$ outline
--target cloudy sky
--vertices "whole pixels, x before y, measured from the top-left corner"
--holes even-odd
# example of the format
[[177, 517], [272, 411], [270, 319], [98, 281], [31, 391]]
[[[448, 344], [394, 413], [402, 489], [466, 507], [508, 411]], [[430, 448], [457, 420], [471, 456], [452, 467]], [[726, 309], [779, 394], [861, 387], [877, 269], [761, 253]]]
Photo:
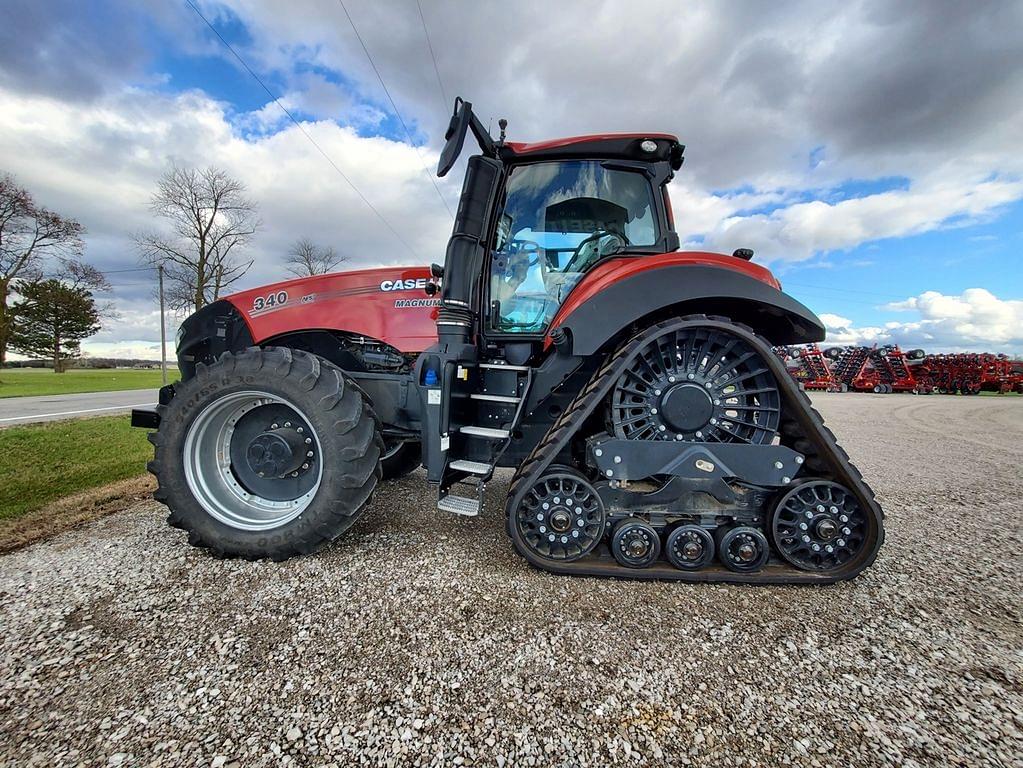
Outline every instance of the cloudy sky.
[[[154, 356], [159, 333], [148, 274], [116, 271], [137, 266], [130, 234], [153, 225], [146, 203], [167, 164], [220, 165], [245, 182], [265, 225], [250, 250], [255, 263], [243, 287], [282, 278], [282, 254], [301, 235], [346, 253], [352, 266], [428, 263], [441, 260], [459, 185], [458, 169], [435, 187], [430, 178], [454, 95], [465, 96], [488, 123], [506, 116], [515, 141], [616, 130], [674, 132], [687, 144], [687, 162], [670, 187], [678, 230], [688, 248], [726, 251], [748, 246], [778, 274], [787, 290], [823, 316], [834, 342], [889, 342], [933, 350], [980, 349], [1023, 353], [1023, 4], [1016, 2], [736, 2], [566, 1], [311, 0], [193, 0], [196, 6], [305, 128], [295, 127], [186, 0], [6, 0], [0, 16], [0, 171], [10, 171], [47, 206], [79, 219], [88, 229], [88, 259], [110, 273], [121, 318], [86, 346], [91, 353]], [[346, 175], [402, 237], [398, 238], [360, 199], [341, 174]], [[396, 114], [357, 35], [362, 39], [397, 108]]]

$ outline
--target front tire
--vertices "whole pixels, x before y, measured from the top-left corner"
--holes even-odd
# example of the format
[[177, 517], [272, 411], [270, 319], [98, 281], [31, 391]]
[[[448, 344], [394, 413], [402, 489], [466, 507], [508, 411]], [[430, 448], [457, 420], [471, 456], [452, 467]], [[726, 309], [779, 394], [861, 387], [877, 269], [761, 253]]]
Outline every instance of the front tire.
[[161, 418], [159, 431], [149, 434], [156, 453], [148, 468], [159, 480], [154, 497], [169, 507], [168, 523], [187, 532], [190, 544], [212, 550], [219, 555], [280, 560], [317, 551], [349, 530], [380, 480], [380, 459], [383, 448], [379, 424], [365, 393], [336, 366], [312, 354], [279, 346], [225, 354], [212, 365], [197, 364], [195, 377], [178, 385], [170, 404], [158, 408]]

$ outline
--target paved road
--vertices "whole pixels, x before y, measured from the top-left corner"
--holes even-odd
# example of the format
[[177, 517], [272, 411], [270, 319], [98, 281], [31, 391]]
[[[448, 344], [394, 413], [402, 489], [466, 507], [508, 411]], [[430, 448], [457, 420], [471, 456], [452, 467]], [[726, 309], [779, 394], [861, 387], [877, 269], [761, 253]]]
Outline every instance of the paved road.
[[0, 398], [0, 427], [18, 424], [103, 415], [112, 415], [129, 410], [134, 407], [144, 407], [157, 403], [158, 390], [154, 389], [135, 390], [30, 397]]

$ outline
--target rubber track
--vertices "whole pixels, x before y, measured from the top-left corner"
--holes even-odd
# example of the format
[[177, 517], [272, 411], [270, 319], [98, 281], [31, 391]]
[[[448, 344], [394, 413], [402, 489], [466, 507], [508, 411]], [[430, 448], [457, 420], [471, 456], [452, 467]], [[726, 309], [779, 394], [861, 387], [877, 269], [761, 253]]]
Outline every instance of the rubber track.
[[[702, 582], [826, 584], [851, 579], [873, 562], [883, 541], [883, 514], [872, 492], [804, 393], [787, 373], [768, 342], [746, 326], [718, 316], [692, 315], [656, 323], [633, 337], [609, 357], [517, 470], [511, 484], [506, 507], [506, 527], [518, 552], [536, 567], [558, 574]], [[867, 513], [869, 535], [872, 539], [857, 558], [838, 571], [826, 574], [799, 570], [787, 564], [773, 562], [758, 573], [740, 574], [715, 565], [695, 572], [680, 571], [662, 560], [647, 569], [633, 569], [622, 566], [607, 554], [592, 554], [573, 562], [550, 561], [535, 554], [519, 540], [513, 515], [529, 490], [565, 447], [586, 420], [607, 397], [618, 378], [639, 352], [650, 340], [662, 334], [697, 326], [714, 327], [740, 337], [758, 351], [775, 378], [785, 407], [779, 429], [783, 442], [806, 456], [803, 471], [811, 479], [830, 479], [849, 488]]]

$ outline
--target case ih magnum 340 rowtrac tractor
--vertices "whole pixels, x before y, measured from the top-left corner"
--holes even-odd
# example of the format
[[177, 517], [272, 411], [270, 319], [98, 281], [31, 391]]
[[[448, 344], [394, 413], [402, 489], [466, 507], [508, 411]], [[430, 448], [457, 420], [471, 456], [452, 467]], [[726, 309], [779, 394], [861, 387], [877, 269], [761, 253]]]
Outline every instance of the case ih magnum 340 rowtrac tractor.
[[154, 429], [156, 498], [170, 507], [170, 524], [188, 531], [189, 541], [223, 555], [280, 559], [316, 551], [348, 530], [380, 481], [424, 466], [442, 511], [469, 516], [482, 512], [484, 486], [497, 467], [515, 467], [505, 509], [507, 532], [518, 552], [533, 565], [556, 573], [701, 581], [825, 583], [853, 577], [873, 561], [883, 540], [882, 512], [869, 490], [771, 347], [823, 340], [823, 325], [808, 309], [785, 294], [769, 271], [748, 261], [752, 253], [679, 252], [666, 186], [682, 163], [683, 145], [667, 134], [596, 135], [537, 143], [515, 143], [492, 139], [465, 101], [456, 100], [437, 174], [449, 172], [471, 131], [482, 151], [468, 160], [459, 206], [443, 266], [377, 269], [309, 277], [238, 293], [204, 307], [183, 323], [176, 342], [182, 382], [162, 390], [157, 412], [135, 412], [132, 423]]

